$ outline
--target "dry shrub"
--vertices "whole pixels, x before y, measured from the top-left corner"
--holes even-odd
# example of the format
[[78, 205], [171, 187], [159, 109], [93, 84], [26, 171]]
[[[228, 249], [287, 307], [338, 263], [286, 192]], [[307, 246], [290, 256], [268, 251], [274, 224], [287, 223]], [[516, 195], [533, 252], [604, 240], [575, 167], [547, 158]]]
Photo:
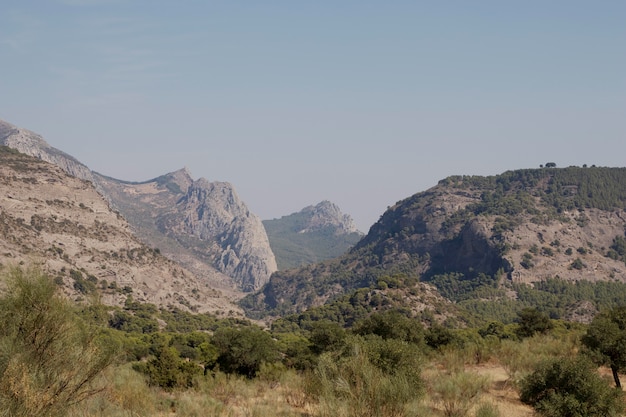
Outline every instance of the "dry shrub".
[[456, 373], [448, 374], [441, 374], [432, 387], [434, 397], [438, 403], [442, 406], [445, 416], [450, 417], [463, 417], [467, 416], [470, 409], [483, 393], [487, 391], [489, 387], [489, 380], [487, 377], [478, 375], [470, 372], [461, 371]]

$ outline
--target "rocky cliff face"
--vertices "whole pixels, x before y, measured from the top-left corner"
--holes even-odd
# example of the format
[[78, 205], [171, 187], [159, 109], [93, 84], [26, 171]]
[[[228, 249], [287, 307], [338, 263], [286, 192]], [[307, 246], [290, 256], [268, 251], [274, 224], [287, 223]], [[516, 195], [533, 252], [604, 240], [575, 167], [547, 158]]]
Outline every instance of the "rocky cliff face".
[[571, 168], [510, 171], [494, 177], [449, 177], [430, 189], [407, 198], [389, 208], [350, 252], [334, 261], [276, 273], [262, 292], [243, 301], [249, 311], [294, 312], [325, 303], [354, 289], [375, 286], [383, 274], [407, 275], [443, 284], [460, 281], [470, 286], [491, 278], [503, 286], [515, 283], [535, 283], [556, 277], [569, 281], [616, 281], [626, 283], [626, 168]]
[[[144, 240], [154, 242], [169, 256], [190, 268], [199, 268], [202, 263], [206, 263], [231, 278], [237, 288], [244, 291], [251, 291], [259, 288], [268, 281], [270, 276], [277, 268], [266, 233], [259, 218], [248, 210], [229, 183], [223, 182], [210, 182], [202, 178], [194, 181], [185, 169], [142, 183], [129, 183], [101, 176], [97, 179], [113, 203], [134, 227]], [[220, 287], [227, 287], [228, 283], [222, 282]]]

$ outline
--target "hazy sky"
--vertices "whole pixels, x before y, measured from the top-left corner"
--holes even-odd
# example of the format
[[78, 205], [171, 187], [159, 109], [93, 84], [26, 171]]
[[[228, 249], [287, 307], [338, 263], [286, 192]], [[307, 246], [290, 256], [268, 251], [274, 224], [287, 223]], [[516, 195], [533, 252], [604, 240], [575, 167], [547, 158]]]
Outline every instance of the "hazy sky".
[[496, 174], [511, 169], [536, 167], [551, 160], [559, 166], [577, 165], [626, 166], [626, 1], [591, 0], [327, 1], [94, 0], [3, 0], [0, 6], [0, 119], [41, 133], [50, 144], [74, 156], [94, 170], [124, 180], [143, 181], [186, 166], [194, 177], [231, 182], [250, 209], [264, 219], [277, 218], [328, 198], [340, 206], [364, 232], [394, 202], [435, 185], [439, 179], [456, 174]]

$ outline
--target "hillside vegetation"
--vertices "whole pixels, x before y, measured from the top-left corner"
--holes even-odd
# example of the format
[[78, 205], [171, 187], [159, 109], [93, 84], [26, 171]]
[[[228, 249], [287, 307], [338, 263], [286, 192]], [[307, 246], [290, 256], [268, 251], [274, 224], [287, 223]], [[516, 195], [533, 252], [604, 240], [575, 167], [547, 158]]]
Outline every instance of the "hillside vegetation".
[[[592, 312], [601, 306], [589, 293], [605, 291], [597, 288], [626, 282], [625, 246], [626, 204], [626, 168], [571, 167], [520, 170], [489, 177], [455, 176], [442, 180], [437, 186], [398, 202], [384, 213], [368, 234], [346, 255], [328, 262], [276, 273], [260, 292], [243, 300], [242, 306], [254, 316], [289, 314], [332, 303], [361, 289], [377, 289], [381, 280], [398, 275], [404, 280], [428, 282], [436, 287], [442, 295], [467, 312], [507, 321], [524, 303], [525, 294], [541, 288], [529, 286], [534, 283], [563, 282], [563, 286], [586, 286], [575, 282], [603, 283], [599, 287], [589, 284], [586, 294], [569, 299], [570, 304], [544, 306], [554, 315], [563, 316], [578, 303]], [[616, 296], [623, 292], [613, 289]]]
[[[329, 320], [306, 321], [289, 328], [277, 325], [266, 331], [245, 320], [160, 308], [128, 299], [123, 307], [108, 307], [97, 304], [75, 306], [53, 294], [53, 281], [32, 271], [8, 270], [8, 292], [0, 297], [4, 323], [0, 336], [0, 405], [12, 415], [93, 416], [239, 416], [260, 415], [330, 417], [335, 416], [409, 417], [414, 416], [530, 417], [534, 411], [543, 416], [570, 415], [567, 410], [585, 410], [585, 416], [619, 416], [624, 410], [623, 391], [613, 388], [609, 369], [596, 367], [609, 361], [610, 345], [602, 329], [614, 323], [616, 340], [626, 339], [626, 330], [617, 326], [626, 316], [623, 309], [613, 309], [588, 326], [556, 321], [532, 308], [519, 312], [515, 325], [493, 322], [477, 327], [451, 329], [432, 322], [427, 326], [398, 309], [374, 313], [351, 324], [348, 330]], [[52, 386], [44, 379], [60, 375], [69, 381], [56, 391], [63, 395], [50, 402], [44, 401]], [[66, 349], [87, 365], [78, 369], [59, 352]], [[63, 338], [54, 337], [60, 326], [68, 330]], [[26, 308], [25, 298], [36, 302], [37, 309]], [[614, 362], [618, 374], [624, 370], [622, 362]]]

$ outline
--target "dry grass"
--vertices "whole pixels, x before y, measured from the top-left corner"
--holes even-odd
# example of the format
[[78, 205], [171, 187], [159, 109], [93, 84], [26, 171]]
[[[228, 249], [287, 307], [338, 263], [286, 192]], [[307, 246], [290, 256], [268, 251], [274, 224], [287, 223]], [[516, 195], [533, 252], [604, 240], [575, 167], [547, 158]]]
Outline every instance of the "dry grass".
[[[109, 386], [104, 394], [79, 405], [72, 410], [70, 417], [98, 416], [103, 417], [141, 417], [145, 416], [170, 417], [253, 417], [257, 416], [300, 417], [322, 416], [325, 412], [305, 394], [305, 378], [292, 371], [285, 371], [277, 380], [248, 380], [244, 378], [222, 374], [200, 380], [194, 389], [168, 393], [147, 386], [143, 377], [126, 365], [111, 371], [105, 377]], [[477, 416], [480, 405], [489, 404], [496, 408], [500, 416], [513, 417], [530, 417], [534, 415], [531, 408], [521, 403], [518, 394], [505, 369], [495, 361], [479, 365], [466, 366], [463, 371], [484, 377], [489, 381], [485, 391], [468, 406], [469, 416]], [[429, 390], [423, 400], [410, 404], [406, 410], [406, 416], [428, 416], [445, 417], [443, 406], [431, 389], [443, 372], [432, 362], [422, 373]]]

